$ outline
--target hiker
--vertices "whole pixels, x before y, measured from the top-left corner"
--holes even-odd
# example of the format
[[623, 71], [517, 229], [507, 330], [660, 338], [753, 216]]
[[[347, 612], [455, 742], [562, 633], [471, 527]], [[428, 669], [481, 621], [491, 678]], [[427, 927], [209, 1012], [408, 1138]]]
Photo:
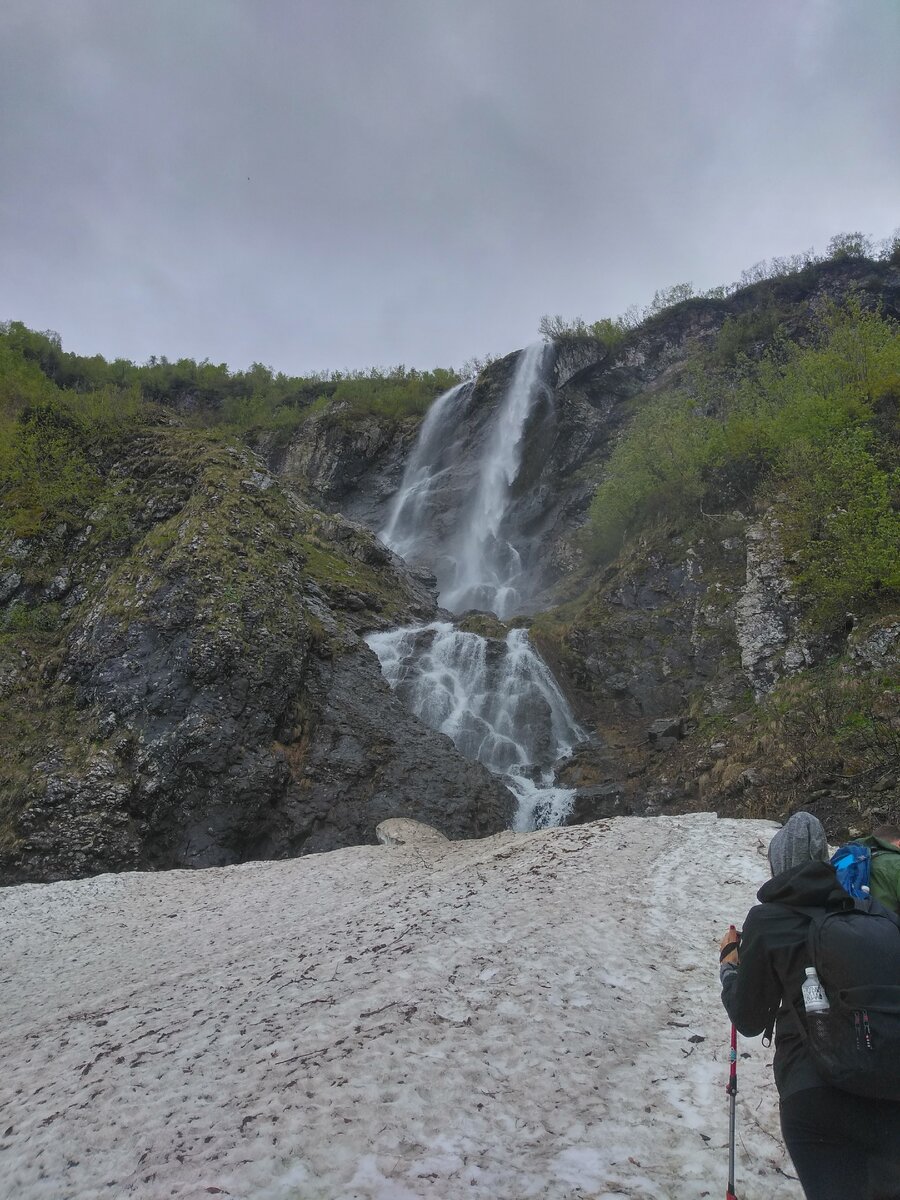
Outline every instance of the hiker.
[[826, 1082], [816, 1068], [794, 1005], [802, 1011], [801, 989], [810, 960], [807, 938], [814, 912], [853, 910], [858, 905], [885, 918], [900, 931], [900, 921], [875, 900], [854, 901], [837, 882], [834, 869], [827, 861], [827, 840], [820, 822], [809, 813], [797, 813], [773, 838], [768, 851], [773, 876], [758, 892], [760, 903], [750, 910], [740, 936], [732, 925], [720, 943], [722, 1002], [740, 1034], [750, 1037], [775, 1029], [774, 1075], [779, 1095], [782, 1134], [808, 1200], [900, 1200], [900, 1101], [875, 1099], [847, 1092]]
[[871, 852], [870, 881], [870, 892], [872, 896], [894, 911], [900, 913], [900, 826], [890, 825], [883, 825], [873, 829], [872, 836], [856, 839], [863, 845], [868, 847]]

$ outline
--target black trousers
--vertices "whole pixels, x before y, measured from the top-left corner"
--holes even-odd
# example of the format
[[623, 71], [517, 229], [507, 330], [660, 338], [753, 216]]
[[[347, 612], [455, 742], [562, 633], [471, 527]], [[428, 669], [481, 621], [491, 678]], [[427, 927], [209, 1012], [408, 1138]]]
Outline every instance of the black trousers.
[[873, 1100], [828, 1087], [819, 1087], [798, 1092], [780, 1101], [781, 1125], [785, 1142], [808, 1200], [900, 1200], [900, 1102]]

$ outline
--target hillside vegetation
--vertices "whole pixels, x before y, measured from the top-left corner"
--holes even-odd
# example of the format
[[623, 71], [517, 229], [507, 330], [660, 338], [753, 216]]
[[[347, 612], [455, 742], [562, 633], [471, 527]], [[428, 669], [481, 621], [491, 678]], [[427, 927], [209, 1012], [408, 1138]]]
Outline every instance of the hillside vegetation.
[[[459, 381], [459, 373], [447, 368], [421, 371], [403, 366], [365, 371], [340, 371], [293, 377], [256, 362], [244, 371], [233, 371], [226, 365], [184, 358], [171, 363], [164, 357], [152, 357], [142, 366], [121, 358], [110, 362], [100, 355], [83, 356], [63, 350], [58, 333], [33, 331], [17, 321], [0, 324], [0, 406], [6, 420], [31, 404], [72, 405], [74, 396], [95, 396], [95, 415], [103, 421], [113, 409], [121, 421], [139, 419], [142, 408], [158, 404], [175, 409], [198, 425], [238, 435], [255, 429], [276, 430], [288, 435], [316, 413], [331, 411], [348, 421], [371, 414], [390, 419], [423, 414], [435, 397]], [[78, 410], [88, 419], [92, 412], [82, 404]]]
[[606, 563], [620, 553], [626, 540], [640, 535], [656, 524], [692, 525], [707, 515], [749, 505], [776, 504], [782, 522], [785, 551], [799, 564], [796, 578], [818, 617], [827, 617], [893, 602], [900, 591], [900, 443], [897, 432], [900, 401], [900, 328], [852, 299], [844, 308], [830, 307], [820, 318], [812, 345], [802, 346], [777, 335], [758, 360], [740, 352], [731, 366], [721, 366], [722, 348], [733, 340], [734, 323], [727, 322], [713, 351], [697, 356], [682, 387], [657, 394], [640, 408], [610, 456], [592, 504], [585, 542], [592, 561]]

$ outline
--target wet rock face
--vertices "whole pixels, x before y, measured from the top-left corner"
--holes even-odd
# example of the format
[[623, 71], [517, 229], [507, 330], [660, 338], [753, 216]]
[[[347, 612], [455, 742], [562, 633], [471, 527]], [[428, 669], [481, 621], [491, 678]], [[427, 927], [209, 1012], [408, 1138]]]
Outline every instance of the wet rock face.
[[583, 824], [616, 816], [629, 815], [633, 810], [628, 802], [624, 786], [619, 783], [608, 783], [580, 789], [576, 793], [571, 811], [565, 823], [569, 825]]
[[733, 538], [726, 549], [721, 544], [671, 547], [669, 553], [649, 552], [644, 561], [615, 574], [601, 590], [594, 610], [574, 623], [566, 638], [576, 657], [571, 669], [575, 686], [588, 692], [590, 706], [616, 725], [624, 721], [641, 729], [646, 738], [657, 720], [671, 721], [671, 714], [685, 712], [691, 696], [722, 672], [734, 677], [735, 646], [733, 604], [744, 561], [742, 540]]
[[[73, 686], [77, 708], [101, 714], [101, 725], [117, 743], [117, 756], [128, 781], [128, 792], [120, 797], [135, 824], [137, 861], [149, 865], [213, 866], [240, 860], [257, 828], [289, 782], [290, 772], [284, 757], [273, 750], [277, 734], [303, 684], [310, 646], [310, 633], [299, 611], [290, 633], [260, 624], [245, 641], [233, 629], [197, 627], [191, 580], [186, 577], [156, 596], [144, 620], [123, 626], [96, 606], [72, 638], [62, 679]], [[91, 783], [87, 777], [81, 787], [82, 800], [90, 799]]]
[[[114, 749], [93, 755], [87, 770], [77, 775], [51, 759], [38, 765], [36, 773], [47, 778], [42, 796], [29, 807], [19, 827], [26, 843], [16, 861], [5, 863], [3, 882], [70, 877], [108, 870], [216, 866], [258, 858], [281, 858], [374, 841], [377, 823], [395, 816], [427, 821], [449, 837], [487, 836], [511, 825], [514, 796], [481, 766], [463, 760], [449, 740], [421, 726], [384, 683], [376, 657], [361, 643], [334, 662], [311, 656], [298, 647], [292, 661], [279, 647], [258, 647], [252, 666], [235, 658], [198, 678], [188, 665], [193, 650], [202, 659], [213, 648], [177, 637], [163, 646], [135, 631], [121, 641], [103, 631], [92, 639], [93, 660], [82, 647], [70, 670], [79, 675], [79, 705], [104, 713]], [[123, 678], [133, 682], [119, 691]]]
[[376, 825], [390, 818], [404, 817], [427, 822], [449, 838], [484, 836], [510, 826], [516, 805], [512, 793], [479, 764], [466, 761], [448, 738], [424, 727], [385, 683], [376, 656], [363, 645], [332, 663], [315, 663], [308, 683], [307, 700], [314, 712], [304, 733], [309, 740], [302, 764], [255, 849], [259, 857], [281, 857], [295, 853], [325, 850], [374, 841]]
[[410, 419], [398, 423], [379, 420], [375, 417], [342, 421], [339, 414], [312, 418], [286, 447], [260, 445], [272, 468], [279, 476], [318, 506], [331, 511], [336, 510], [376, 531], [383, 525], [390, 500], [400, 483], [406, 458], [416, 438], [419, 421]]
[[610, 569], [581, 613], [567, 615], [561, 640], [555, 642], [552, 618], [538, 618], [533, 636], [551, 663], [556, 663], [580, 714], [599, 737], [597, 746], [581, 751], [561, 776], [566, 785], [579, 789], [569, 822], [585, 821], [623, 812], [644, 815], [685, 797], [694, 785], [682, 766], [672, 767], [701, 721], [731, 712], [748, 688], [740, 669], [733, 608], [745, 575], [745, 548], [740, 524], [724, 538], [720, 531], [689, 546], [681, 539], [661, 538], [659, 544], [632, 558], [626, 567]]

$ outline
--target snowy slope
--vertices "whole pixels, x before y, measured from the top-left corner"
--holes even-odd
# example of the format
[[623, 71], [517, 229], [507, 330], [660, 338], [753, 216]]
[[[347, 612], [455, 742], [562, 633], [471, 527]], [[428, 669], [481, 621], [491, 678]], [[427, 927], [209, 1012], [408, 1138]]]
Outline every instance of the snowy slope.
[[[2, 974], [0, 1189], [15, 1200], [226, 1195], [244, 1200], [456, 1200], [723, 1197], [727, 1163], [728, 1023], [718, 997], [717, 940], [724, 924], [742, 919], [766, 873], [764, 850], [774, 825], [701, 816], [628, 819], [465, 842], [357, 848], [297, 860], [187, 873], [128, 874], [0, 892], [0, 924], [7, 967]], [[738, 1194], [745, 1200], [786, 1200], [802, 1196], [779, 1140], [769, 1057], [756, 1040], [740, 1060]]]

